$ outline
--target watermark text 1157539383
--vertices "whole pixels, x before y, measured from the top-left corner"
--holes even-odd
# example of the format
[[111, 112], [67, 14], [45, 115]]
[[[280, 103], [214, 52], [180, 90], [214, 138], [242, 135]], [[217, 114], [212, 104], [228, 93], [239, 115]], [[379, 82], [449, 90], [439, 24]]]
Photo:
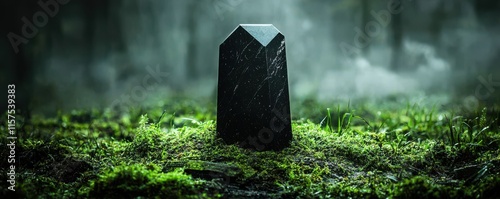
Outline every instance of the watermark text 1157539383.
[[7, 146], [9, 150], [7, 160], [9, 167], [7, 170], [7, 177], [8, 189], [15, 192], [16, 178], [15, 166], [16, 160], [16, 142], [17, 138], [16, 135], [16, 131], [15, 108], [16, 110], [15, 103], [15, 84], [9, 84], [7, 90], [8, 95], [7, 100], [8, 100], [7, 119], [7, 124], [8, 130], [7, 139], [8, 141]]

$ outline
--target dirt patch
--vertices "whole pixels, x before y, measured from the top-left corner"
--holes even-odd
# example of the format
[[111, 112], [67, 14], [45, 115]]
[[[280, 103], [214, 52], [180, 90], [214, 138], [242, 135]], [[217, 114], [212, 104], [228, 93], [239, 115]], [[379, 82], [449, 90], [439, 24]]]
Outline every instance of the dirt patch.
[[76, 181], [78, 177], [79, 177], [85, 172], [93, 168], [92, 167], [92, 166], [86, 162], [85, 161], [77, 160], [71, 158], [67, 158], [60, 162], [56, 162], [50, 166], [50, 170], [49, 168], [47, 175], [51, 176], [59, 181], [66, 183], [70, 183]]

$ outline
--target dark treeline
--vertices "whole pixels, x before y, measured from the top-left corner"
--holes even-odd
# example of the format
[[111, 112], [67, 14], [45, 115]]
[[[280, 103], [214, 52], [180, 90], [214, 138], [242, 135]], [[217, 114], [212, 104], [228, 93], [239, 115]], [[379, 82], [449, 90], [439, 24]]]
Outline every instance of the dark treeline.
[[[2, 18], [0, 48], [2, 64], [0, 82], [4, 85], [15, 82], [17, 89], [18, 104], [25, 112], [33, 109], [48, 110], [94, 106], [106, 107], [122, 95], [134, 92], [134, 88], [141, 84], [142, 79], [156, 67], [169, 74], [164, 80], [158, 80], [155, 88], [143, 100], [148, 100], [178, 92], [193, 92], [203, 95], [213, 95], [216, 81], [218, 46], [239, 23], [272, 23], [286, 35], [292, 97], [310, 96], [324, 98], [344, 96], [359, 97], [371, 93], [390, 94], [412, 89], [449, 94], [456, 97], [474, 96], [484, 102], [494, 102], [500, 91], [500, 78], [497, 63], [500, 63], [500, 41], [497, 37], [500, 32], [500, 2], [495, 0], [459, 0], [455, 1], [439, 0], [434, 1], [384, 0], [377, 1], [361, 0], [318, 0], [314, 1], [298, 0], [255, 1], [233, 0], [188, 1], [82, 0], [21, 0], [0, 2]], [[409, 78], [416, 78], [407, 85], [401, 81], [402, 88], [378, 86], [375, 92], [370, 86], [374, 82], [385, 82], [390, 85]], [[477, 90], [486, 81], [490, 83], [487, 91]], [[363, 76], [363, 71], [367, 71], [374, 76]], [[392, 5], [398, 12], [390, 13]], [[142, 104], [143, 98], [132, 103]], [[1, 101], [3, 111], [6, 102]], [[346, 80], [339, 78], [348, 75]]]

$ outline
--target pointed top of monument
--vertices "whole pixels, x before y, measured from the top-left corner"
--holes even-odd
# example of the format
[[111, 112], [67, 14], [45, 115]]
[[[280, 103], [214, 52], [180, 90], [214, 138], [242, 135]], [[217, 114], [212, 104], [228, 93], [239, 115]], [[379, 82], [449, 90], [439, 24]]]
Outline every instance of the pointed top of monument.
[[258, 41], [264, 46], [268, 45], [270, 41], [276, 37], [276, 35], [280, 33], [280, 31], [271, 24], [240, 24], [239, 26], [243, 28], [245, 30], [253, 37]]

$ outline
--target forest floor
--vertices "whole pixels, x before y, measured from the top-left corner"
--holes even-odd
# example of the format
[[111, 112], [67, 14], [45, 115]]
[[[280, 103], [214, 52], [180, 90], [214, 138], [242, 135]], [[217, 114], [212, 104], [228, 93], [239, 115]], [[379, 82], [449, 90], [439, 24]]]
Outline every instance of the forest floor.
[[[352, 104], [319, 103], [313, 100], [303, 100], [291, 109], [293, 136], [291, 146], [281, 151], [255, 151], [224, 144], [215, 133], [216, 124], [215, 105], [183, 98], [173, 98], [154, 108], [119, 110], [104, 110], [72, 111], [49, 118], [20, 112], [17, 118], [16, 165], [16, 192], [9, 191], [6, 176], [1, 181], [1, 198], [106, 198], [308, 198], [500, 198], [500, 110], [491, 106], [467, 112], [447, 104], [430, 106], [393, 100]], [[0, 172], [8, 174], [10, 164], [5, 160], [9, 155], [9, 150], [1, 150]], [[7, 132], [6, 124], [1, 126], [0, 131]], [[10, 143], [4, 135], [0, 142]]]

